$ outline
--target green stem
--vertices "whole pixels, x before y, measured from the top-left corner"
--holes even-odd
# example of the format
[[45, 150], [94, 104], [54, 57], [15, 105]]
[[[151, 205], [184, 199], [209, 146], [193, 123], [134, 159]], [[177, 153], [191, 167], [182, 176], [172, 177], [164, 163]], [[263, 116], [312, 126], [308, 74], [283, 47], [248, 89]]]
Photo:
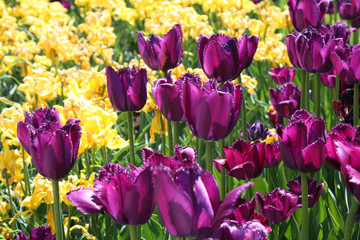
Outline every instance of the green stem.
[[302, 216], [301, 235], [301, 239], [303, 240], [307, 240], [308, 238], [308, 189], [307, 174], [305, 173], [301, 173], [301, 179], [302, 197]]
[[206, 141], [206, 170], [212, 173], [212, 159], [213, 161], [212, 156], [212, 142], [208, 141]]
[[315, 99], [314, 106], [314, 111], [317, 117], [320, 117], [320, 105], [321, 101], [320, 96], [321, 80], [320, 79], [320, 73], [316, 73], [316, 77], [314, 85], [314, 95]]
[[[246, 115], [245, 98], [246, 98], [245, 95], [244, 86], [242, 86], [242, 102], [241, 111], [242, 125], [242, 129], [243, 139], [246, 140], [247, 140], [247, 128]], [[241, 81], [241, 76], [239, 77], [240, 79], [240, 83]]]
[[135, 164], [135, 153], [134, 144], [133, 127], [133, 114], [130, 110], [129, 112], [127, 112], [128, 130], [129, 143], [130, 151], [130, 162], [131, 164]]
[[359, 209], [360, 203], [355, 199], [353, 199], [353, 202], [350, 209], [346, 219], [344, 231], [344, 240], [350, 240], [351, 238], [353, 228], [354, 224], [355, 216], [356, 218], [358, 207]]
[[[221, 168], [221, 180], [220, 178], [221, 184], [220, 198], [222, 201], [225, 197], [226, 191], [226, 178], [225, 169], [222, 165]], [[223, 149], [224, 147], [224, 139], [221, 139], [220, 142], [220, 148], [221, 158], [224, 159], [225, 159], [225, 153]]]
[[354, 86], [354, 93], [353, 110], [353, 125], [355, 128], [358, 124], [359, 116], [359, 83], [355, 83]]
[[103, 146], [102, 149], [104, 162], [106, 164], [110, 163], [109, 162], [107, 156], [107, 151], [105, 146]]
[[305, 91], [304, 95], [305, 99], [305, 106], [304, 106], [306, 110], [309, 110], [309, 84], [310, 84], [309, 77], [308, 73], [305, 73], [305, 81], [304, 79], [305, 83], [304, 82], [305, 86]]
[[162, 135], [161, 133], [162, 140], [161, 138], [162, 142], [162, 153], [165, 154], [166, 154], [166, 148], [165, 144], [166, 146], [165, 134], [165, 129], [163, 120], [161, 115], [160, 114], [160, 118], [161, 128], [162, 132], [164, 132]]
[[116, 240], [117, 240], [117, 224], [115, 223], [113, 223], [113, 239]]
[[62, 213], [60, 209], [60, 204], [59, 187], [58, 180], [52, 180], [53, 192], [54, 202], [53, 206], [54, 210], [54, 219], [56, 235], [56, 240], [64, 240], [63, 222], [62, 219]]
[[173, 149], [173, 143], [172, 128], [171, 121], [169, 120], [165, 120], [167, 121], [168, 139], [169, 152], [169, 156], [171, 156], [172, 155], [174, 150]]
[[176, 144], [180, 144], [179, 137], [179, 122], [177, 121], [173, 121], [174, 137], [174, 143]]
[[356, 29], [358, 30], [352, 33], [353, 37], [353, 45], [357, 45], [359, 40], [358, 38], [359, 34], [358, 32], [360, 29]]
[[[14, 205], [12, 199], [10, 187], [8, 176], [8, 173], [6, 169], [5, 172], [5, 177], [7, 190], [10, 204], [11, 217], [14, 217], [15, 216]], [[15, 226], [15, 222], [13, 221], [11, 225], [11, 228], [13, 229], [17, 228]]]
[[284, 163], [282, 160], [278, 166], [278, 172], [281, 184], [281, 187], [284, 189], [286, 187], [287, 183], [286, 175], [285, 174]]
[[85, 150], [84, 155], [85, 159], [85, 163], [86, 167], [85, 165], [87, 177], [90, 177], [91, 173], [90, 168], [90, 163], [88, 155], [88, 150]]
[[68, 221], [67, 230], [66, 239], [68, 240], [70, 239], [71, 231], [70, 233], [71, 224], [72, 208], [72, 206], [69, 206], [68, 209]]
[[301, 101], [300, 108], [303, 109], [305, 108], [305, 94], [306, 88], [305, 88], [306, 72], [303, 70], [301, 70]]
[[279, 237], [278, 224], [275, 224], [272, 231], [273, 233], [273, 240], [278, 240]]
[[31, 187], [29, 179], [28, 167], [25, 159], [25, 152], [23, 147], [22, 149], [22, 153], [24, 169], [25, 186], [25, 197], [31, 195]]
[[137, 234], [136, 225], [129, 225], [130, 235], [130, 240], [137, 240], [141, 238], [138, 238]]

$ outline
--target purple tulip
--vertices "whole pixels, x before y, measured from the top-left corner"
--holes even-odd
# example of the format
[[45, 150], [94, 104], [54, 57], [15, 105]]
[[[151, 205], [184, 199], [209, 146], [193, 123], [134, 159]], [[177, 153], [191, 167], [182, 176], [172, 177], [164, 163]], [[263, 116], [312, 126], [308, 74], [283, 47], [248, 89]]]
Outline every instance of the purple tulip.
[[331, 72], [320, 73], [320, 79], [323, 84], [324, 85], [328, 87], [333, 88], [336, 86], [336, 73], [334, 68], [333, 68], [329, 71]]
[[21, 232], [17, 234], [16, 239], [17, 240], [54, 240], [56, 239], [55, 235], [56, 234], [52, 235], [51, 229], [49, 226], [41, 225], [39, 226], [31, 229], [30, 236], [29, 238], [26, 237], [24, 233]]
[[278, 67], [270, 69], [273, 70], [268, 72], [268, 73], [277, 84], [280, 85], [287, 83], [289, 83], [293, 81], [295, 74], [295, 69], [290, 67]]
[[321, 34], [325, 36], [328, 33], [334, 37], [335, 39], [340, 38], [342, 39], [343, 45], [344, 46], [349, 43], [351, 33], [358, 30], [355, 29], [357, 28], [353, 28], [347, 29], [348, 26], [349, 25], [341, 21], [339, 21], [332, 25], [328, 25], [330, 24], [323, 25], [318, 29]]
[[323, 21], [327, 12], [329, 4], [329, 0], [288, 0], [289, 13], [290, 15], [291, 21], [295, 29], [301, 31], [305, 28], [311, 26], [317, 28], [319, 28]]
[[137, 111], [141, 110], [144, 106], [146, 102], [147, 98], [147, 83], [148, 79], [145, 67], [137, 70], [134, 65], [132, 69], [125, 67], [121, 69], [116, 72], [110, 65], [106, 69], [107, 87], [109, 98], [111, 103], [115, 110], [124, 112], [131, 111]]
[[269, 88], [270, 96], [270, 98], [272, 105], [278, 114], [282, 117], [290, 117], [294, 112], [300, 108], [300, 105], [301, 91], [299, 87], [292, 83], [287, 83], [282, 85], [278, 88], [276, 90], [272, 88]]
[[32, 115], [28, 112], [25, 113], [25, 121], [20, 121], [17, 126], [17, 136], [27, 153], [31, 155], [33, 163], [37, 171], [44, 176], [56, 180], [60, 179], [66, 176], [74, 166], [77, 157], [81, 135], [80, 119], [69, 119], [63, 127], [60, 121], [59, 114], [57, 109], [47, 107], [38, 109]]
[[273, 106], [271, 107], [273, 108], [269, 108], [268, 112], [269, 116], [269, 118], [271, 122], [273, 125], [274, 126], [278, 125], [279, 124], [283, 124], [283, 116], [279, 116], [281, 115], [275, 110]]
[[[317, 180], [315, 179], [308, 179], [308, 205], [309, 207], [313, 207], [318, 201], [324, 189], [325, 185], [325, 183], [320, 183], [322, 184], [317, 185]], [[301, 204], [302, 193], [301, 184], [301, 176], [296, 179], [290, 180], [288, 184], [287, 185], [292, 193], [298, 196], [299, 200], [298, 201], [299, 204]]]
[[297, 208], [301, 207], [301, 204], [298, 204], [298, 196], [294, 194], [287, 190], [284, 190], [277, 188], [270, 193], [265, 193], [265, 196], [256, 191], [256, 197], [258, 201], [259, 206], [263, 214], [267, 219], [267, 220], [273, 224], [278, 224], [284, 221], [290, 217], [294, 212]]
[[248, 140], [252, 141], [259, 140], [263, 140], [267, 137], [267, 133], [269, 126], [266, 129], [263, 123], [259, 120], [257, 120], [253, 123], [255, 124], [249, 125], [251, 124], [247, 123], [247, 134]]
[[205, 74], [209, 79], [213, 78], [220, 82], [236, 79], [241, 73], [245, 69], [251, 64], [258, 45], [258, 36], [252, 36], [248, 37], [245, 33], [239, 40], [235, 38], [220, 34], [210, 36], [200, 35], [198, 42], [198, 55], [200, 64]]
[[356, 129], [349, 124], [339, 124], [334, 127], [328, 135], [326, 144], [328, 152], [328, 158], [326, 159], [335, 169], [340, 170], [342, 165], [350, 165], [355, 168], [360, 170], [360, 162], [358, 161], [358, 157], [360, 153], [360, 129], [358, 126]]
[[150, 218], [153, 212], [155, 205], [154, 189], [152, 182], [152, 170], [148, 167], [134, 171], [130, 171], [121, 165], [111, 163], [104, 166], [99, 172], [99, 176], [94, 183], [94, 189], [86, 188], [81, 188], [67, 192], [67, 197], [83, 214], [100, 213], [107, 212], [116, 223], [124, 225], [141, 225], [147, 222]]
[[351, 3], [354, 11], [357, 16], [359, 16], [360, 14], [360, 1], [358, 0], [351, 0]]
[[292, 170], [297, 170], [301, 172], [313, 172], [318, 171], [327, 156], [326, 143], [326, 128], [325, 121], [321, 118], [317, 120], [315, 115], [311, 115], [305, 110], [299, 110], [294, 113], [286, 127], [285, 127], [279, 140], [281, 155], [285, 165]]
[[321, 34], [321, 32], [310, 27], [305, 29], [300, 33], [295, 33], [287, 35], [285, 39], [289, 57], [290, 62], [296, 67], [301, 68], [305, 71], [310, 72], [326, 72], [330, 71], [333, 66], [330, 58], [330, 54], [334, 51], [335, 47], [343, 43], [341, 38], [335, 38], [333, 34], [330, 32], [325, 35]]
[[181, 64], [183, 51], [182, 44], [182, 30], [180, 25], [176, 23], [170, 31], [163, 36], [163, 38], [156, 36], [152, 35], [146, 40], [141, 32], [138, 32], [138, 49], [141, 56], [145, 63], [150, 69], [155, 70], [160, 70], [165, 72], [176, 67]]
[[338, 3], [338, 11], [341, 19], [347, 20], [351, 20], [355, 18], [356, 17], [355, 13], [353, 9], [351, 0], [338, 0], [337, 5]]
[[341, 167], [341, 171], [345, 180], [346, 185], [348, 190], [357, 200], [358, 201], [360, 201], [360, 175], [359, 168], [355, 168], [350, 165], [344, 165], [342, 166]]
[[360, 45], [355, 45], [357, 46], [336, 47], [335, 51], [331, 54], [331, 59], [335, 69], [337, 75], [339, 76], [340, 80], [341, 80], [349, 84], [358, 83], [359, 83], [360, 79], [360, 68], [358, 67], [360, 63]]
[[171, 71], [167, 75], [167, 79], [162, 78], [154, 81], [152, 88], [152, 92], [154, 97], [155, 102], [159, 108], [161, 112], [165, 118], [171, 121], [184, 121], [185, 119], [184, 112], [181, 106], [180, 94], [182, 86], [182, 80], [178, 80], [175, 84], [171, 77]]
[[215, 239], [222, 240], [240, 240], [238, 239], [245, 240], [267, 240], [268, 238], [268, 229], [264, 226], [258, 221], [256, 220], [247, 222], [247, 223], [241, 226], [241, 225], [234, 221], [230, 220], [225, 220], [222, 224], [219, 230], [214, 236]]
[[159, 213], [164, 224], [170, 234], [174, 236], [183, 237], [191, 237], [204, 238], [211, 237], [219, 228], [224, 218], [232, 212], [243, 190], [247, 187], [254, 184], [247, 183], [236, 188], [229, 193], [221, 204], [219, 204], [219, 190], [215, 179], [211, 174], [202, 170], [198, 165], [194, 163], [179, 168], [173, 171], [167, 168], [163, 168], [159, 167], [154, 169], [153, 178], [157, 205]]
[[224, 151], [227, 159], [218, 159], [214, 160], [217, 168], [220, 172], [220, 166], [224, 166], [226, 170], [227, 174], [240, 180], [246, 180], [258, 177], [262, 173], [264, 166], [264, 159], [265, 153], [264, 148], [265, 142], [257, 142], [251, 143], [242, 139], [239, 139], [233, 143], [231, 147], [224, 147]]
[[72, 5], [72, 3], [68, 0], [50, 0], [50, 2], [60, 2], [64, 8], [69, 9]]
[[200, 82], [193, 82], [185, 78], [182, 91], [182, 105], [185, 115], [186, 120], [193, 134], [198, 138], [209, 141], [216, 141], [224, 138], [229, 135], [239, 118], [242, 100], [242, 89], [240, 84], [235, 86], [230, 82], [224, 83], [221, 89], [218, 89], [215, 81], [210, 80], [206, 82], [205, 81], [202, 87]]
[[276, 166], [280, 164], [281, 158], [281, 154], [278, 140], [274, 142], [268, 143], [265, 146], [265, 153], [264, 164], [264, 168], [276, 167]]

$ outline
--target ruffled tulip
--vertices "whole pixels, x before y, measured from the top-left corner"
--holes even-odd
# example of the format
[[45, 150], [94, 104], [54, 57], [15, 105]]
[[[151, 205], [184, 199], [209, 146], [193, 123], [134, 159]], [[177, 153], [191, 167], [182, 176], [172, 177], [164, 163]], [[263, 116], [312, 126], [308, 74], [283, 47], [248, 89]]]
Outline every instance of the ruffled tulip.
[[144, 106], [146, 102], [147, 98], [147, 83], [148, 79], [145, 67], [137, 70], [134, 65], [132, 69], [125, 67], [121, 69], [116, 72], [110, 65], [106, 69], [107, 86], [108, 94], [111, 103], [115, 110], [124, 112], [131, 111], [137, 111], [141, 110]]
[[349, 124], [339, 124], [334, 127], [328, 135], [326, 144], [328, 152], [328, 158], [326, 159], [335, 169], [340, 170], [341, 165], [346, 165], [348, 164], [355, 168], [360, 170], [360, 162], [358, 161], [358, 157], [360, 153], [360, 129], [358, 126], [356, 129]]
[[182, 83], [181, 79], [174, 83], [171, 77], [171, 71], [167, 75], [167, 79], [162, 78], [154, 81], [152, 88], [152, 92], [154, 97], [155, 102], [159, 108], [161, 112], [165, 118], [171, 121], [184, 121], [185, 119], [184, 112], [181, 106], [180, 91], [181, 93]]
[[220, 90], [216, 87], [216, 82], [210, 81], [205, 82], [203, 86], [201, 86], [201, 82], [193, 82], [186, 79], [184, 82], [182, 92], [182, 105], [185, 115], [186, 120], [193, 134], [198, 138], [209, 141], [216, 141], [224, 138], [228, 136], [234, 127], [239, 117], [242, 100], [242, 89], [240, 84], [235, 86], [230, 82], [225, 82]]
[[215, 239], [224, 240], [240, 240], [238, 239], [245, 240], [267, 240], [268, 238], [268, 231], [265, 226], [263, 226], [260, 222], [256, 220], [247, 222], [247, 223], [241, 226], [237, 222], [230, 220], [225, 220], [222, 224], [218, 232], [214, 235]]
[[312, 28], [308, 28], [299, 33], [295, 33], [287, 35], [285, 39], [289, 57], [290, 62], [297, 68], [301, 68], [305, 71], [314, 73], [315, 72], [326, 72], [330, 71], [333, 66], [330, 58], [330, 54], [334, 51], [335, 47], [342, 44], [342, 39], [336, 38], [330, 32], [326, 35], [322, 35], [319, 31]]
[[291, 118], [287, 126], [285, 127], [279, 140], [281, 155], [285, 165], [292, 170], [297, 170], [301, 172], [313, 172], [318, 171], [327, 156], [326, 143], [326, 128], [325, 121], [321, 118], [317, 120], [315, 115], [311, 115], [305, 110], [297, 110]]
[[55, 234], [53, 235], [49, 226], [41, 225], [39, 226], [31, 229], [30, 236], [29, 238], [25, 236], [25, 234], [21, 232], [17, 234], [16, 239], [17, 240], [54, 240], [56, 239]]
[[346, 185], [348, 190], [357, 200], [358, 201], [360, 201], [360, 175], [359, 168], [357, 169], [353, 167], [350, 165], [345, 165], [341, 166], [341, 171], [345, 180]]
[[215, 159], [215, 165], [219, 171], [220, 169], [220, 165], [226, 169], [227, 174], [240, 180], [246, 180], [258, 177], [262, 173], [264, 165], [264, 159], [265, 153], [264, 148], [265, 142], [257, 142], [251, 143], [241, 139], [239, 139], [233, 143], [231, 147], [224, 147], [224, 151], [227, 159]]
[[149, 167], [139, 170], [131, 171], [120, 165], [110, 163], [104, 166], [99, 172], [99, 176], [94, 183], [94, 189], [86, 188], [81, 188], [67, 192], [67, 197], [83, 214], [102, 213], [107, 212], [116, 223], [124, 225], [141, 225], [147, 222], [150, 218], [153, 212], [155, 205], [154, 189], [152, 182], [152, 171]]
[[311, 26], [317, 28], [321, 25], [324, 20], [326, 14], [328, 9], [329, 4], [329, 0], [288, 0], [289, 13], [290, 15], [291, 21], [295, 29], [301, 31], [305, 28]]
[[148, 67], [153, 70], [160, 70], [165, 72], [176, 67], [181, 63], [182, 59], [183, 50], [182, 45], [182, 30], [180, 25], [176, 23], [170, 31], [163, 36], [163, 38], [157, 36], [151, 35], [146, 41], [142, 33], [138, 32], [138, 48], [140, 55]]
[[232, 212], [237, 200], [240, 196], [242, 191], [253, 183], [248, 183], [240, 186], [231, 191], [225, 198], [223, 202], [219, 205], [219, 191], [215, 178], [209, 173], [204, 171], [196, 164], [189, 164], [189, 165], [181, 167], [173, 171], [167, 168], [155, 168], [153, 175], [156, 200], [159, 213], [162, 220], [169, 233], [174, 236], [181, 237], [186, 237], [207, 238], [212, 236], [219, 228], [224, 218]]
[[323, 35], [327, 35], [328, 33], [337, 39], [337, 38], [341, 38], [344, 46], [349, 43], [351, 33], [357, 31], [356, 28], [353, 28], [347, 29], [349, 25], [343, 22], [339, 21], [332, 25], [326, 24], [327, 25], [323, 25], [318, 29], [321, 34]]
[[[325, 185], [325, 183], [320, 183], [322, 184], [317, 185], [317, 180], [315, 179], [308, 179], [308, 207], [313, 207], [318, 201], [324, 189]], [[301, 204], [302, 193], [301, 184], [301, 176], [296, 179], [290, 180], [288, 184], [286, 185], [289, 187], [290, 191], [291, 192], [299, 197], [298, 203]]]
[[294, 194], [287, 190], [284, 190], [277, 188], [270, 193], [265, 193], [265, 196], [256, 191], [256, 197], [258, 201], [259, 206], [263, 214], [267, 219], [267, 220], [273, 224], [278, 224], [284, 221], [290, 217], [294, 212], [297, 208], [301, 207], [301, 204], [298, 204], [298, 196]]
[[217, 34], [210, 37], [201, 34], [198, 41], [198, 54], [200, 65], [208, 78], [213, 78], [220, 82], [236, 79], [241, 73], [245, 69], [251, 64], [258, 45], [258, 36], [251, 36], [243, 35], [239, 40], [222, 34]]
[[36, 110], [32, 115], [28, 112], [25, 113], [25, 121], [20, 121], [17, 126], [17, 136], [27, 153], [31, 155], [34, 166], [39, 173], [44, 176], [54, 180], [58, 180], [66, 176], [74, 166], [77, 157], [81, 135], [80, 121], [77, 119], [69, 119], [66, 124], [62, 126], [57, 109], [45, 107], [47, 108]]
[[276, 166], [280, 164], [281, 158], [281, 154], [278, 140], [274, 142], [268, 143], [265, 146], [265, 151], [264, 164], [264, 168], [276, 167]]
[[292, 83], [287, 83], [276, 89], [276, 90], [272, 88], [269, 88], [270, 96], [271, 103], [274, 108], [278, 114], [282, 117], [290, 117], [294, 112], [300, 108], [300, 105], [301, 91], [299, 87]]
[[341, 19], [347, 20], [351, 20], [355, 18], [356, 17], [355, 13], [353, 9], [351, 0], [338, 0], [337, 5], [338, 3], [338, 12], [339, 14]]
[[270, 69], [273, 70], [268, 72], [268, 73], [277, 84], [280, 85], [287, 83], [289, 83], [293, 81], [295, 74], [295, 69], [290, 67], [278, 67]]
[[336, 73], [340, 79], [341, 80], [349, 84], [359, 83], [360, 81], [360, 68], [358, 67], [360, 63], [360, 44], [355, 46], [337, 47], [333, 53], [331, 55], [331, 59], [335, 69]]

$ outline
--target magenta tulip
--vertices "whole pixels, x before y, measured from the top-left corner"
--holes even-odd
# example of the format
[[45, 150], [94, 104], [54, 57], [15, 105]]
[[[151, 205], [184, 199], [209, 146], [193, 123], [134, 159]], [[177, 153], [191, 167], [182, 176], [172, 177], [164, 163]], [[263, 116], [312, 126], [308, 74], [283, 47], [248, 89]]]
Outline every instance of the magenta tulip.
[[17, 234], [16, 239], [17, 240], [54, 240], [56, 239], [55, 234], [53, 235], [49, 226], [41, 225], [39, 226], [31, 229], [29, 238], [25, 236], [25, 234], [21, 232]]
[[222, 224], [218, 232], [214, 235], [214, 239], [221, 240], [267, 240], [268, 238], [268, 231], [266, 227], [262, 225], [259, 221], [255, 220], [254, 221], [250, 221], [243, 225], [241, 225], [234, 221], [230, 220], [225, 220]]
[[349, 84], [358, 83], [359, 83], [360, 79], [360, 68], [358, 67], [360, 63], [360, 45], [354, 45], [356, 46], [352, 46], [340, 47], [341, 46], [336, 47], [335, 51], [331, 54], [331, 59], [335, 69], [337, 75], [339, 76], [340, 80], [341, 80]]
[[277, 89], [269, 88], [270, 96], [271, 103], [274, 108], [278, 114], [282, 117], [290, 117], [294, 112], [300, 108], [300, 105], [301, 91], [299, 87], [292, 83], [287, 83], [282, 85], [278, 88]]
[[[308, 179], [308, 207], [313, 207], [318, 201], [324, 189], [325, 185], [325, 183], [320, 183], [322, 184], [317, 185], [317, 180], [315, 179]], [[301, 204], [302, 193], [301, 186], [301, 176], [296, 179], [290, 180], [288, 184], [287, 185], [292, 193], [298, 196], [299, 200], [298, 201], [299, 204]]]
[[290, 67], [277, 67], [270, 69], [273, 70], [268, 72], [268, 73], [277, 84], [280, 85], [287, 83], [289, 83], [293, 81], [295, 74], [295, 69]]

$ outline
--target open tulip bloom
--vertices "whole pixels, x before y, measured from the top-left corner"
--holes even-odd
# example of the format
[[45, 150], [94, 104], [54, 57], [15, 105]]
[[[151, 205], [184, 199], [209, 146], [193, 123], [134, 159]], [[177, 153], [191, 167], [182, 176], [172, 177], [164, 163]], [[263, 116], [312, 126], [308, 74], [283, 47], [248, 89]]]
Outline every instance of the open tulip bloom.
[[347, 83], [351, 84], [360, 82], [360, 71], [358, 65], [359, 67], [360, 59], [360, 45], [350, 46], [349, 47], [348, 45], [344, 47], [338, 46], [332, 54], [331, 52], [331, 59], [335, 69], [337, 75], [340, 79], [341, 80]]
[[292, 83], [287, 83], [282, 85], [278, 88], [277, 89], [269, 88], [270, 97], [271, 103], [274, 108], [278, 114], [282, 117], [290, 117], [296, 110], [300, 109], [301, 92], [300, 88], [296, 85]]

